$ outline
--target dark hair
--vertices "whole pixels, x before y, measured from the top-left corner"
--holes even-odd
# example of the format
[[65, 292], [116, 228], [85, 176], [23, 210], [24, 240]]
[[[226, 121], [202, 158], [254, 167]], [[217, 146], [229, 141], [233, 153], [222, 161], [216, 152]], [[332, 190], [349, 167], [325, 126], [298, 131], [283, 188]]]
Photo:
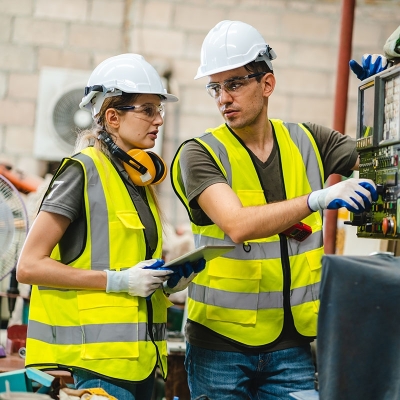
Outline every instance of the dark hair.
[[[244, 67], [248, 72], [253, 73], [261, 72], [272, 73], [273, 75], [273, 70], [270, 69], [266, 62], [262, 61], [252, 61], [244, 66]], [[262, 76], [258, 76], [255, 78], [259, 83], [261, 80]]]

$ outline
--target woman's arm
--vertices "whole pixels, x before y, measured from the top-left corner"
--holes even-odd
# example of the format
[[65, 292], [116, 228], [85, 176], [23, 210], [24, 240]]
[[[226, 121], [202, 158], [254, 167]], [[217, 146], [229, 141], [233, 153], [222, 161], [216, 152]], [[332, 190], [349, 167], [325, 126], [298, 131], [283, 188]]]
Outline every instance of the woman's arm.
[[50, 254], [65, 232], [70, 223], [70, 219], [64, 216], [58, 214], [40, 211], [29, 231], [28, 235], [20, 255], [17, 266], [17, 280], [22, 283], [34, 285], [39, 285], [62, 288], [106, 290], [107, 277], [105, 271], [98, 271], [78, 269], [61, 263], [50, 258]]

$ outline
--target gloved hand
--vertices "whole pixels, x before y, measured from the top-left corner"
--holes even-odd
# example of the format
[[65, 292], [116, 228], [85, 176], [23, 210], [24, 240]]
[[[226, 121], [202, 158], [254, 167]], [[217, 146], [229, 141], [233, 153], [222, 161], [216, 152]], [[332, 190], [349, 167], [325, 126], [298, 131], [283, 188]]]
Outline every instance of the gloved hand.
[[363, 80], [375, 74], [384, 70], [388, 67], [388, 63], [387, 59], [383, 55], [377, 54], [364, 54], [361, 61], [361, 65], [354, 60], [350, 60], [349, 64], [350, 68], [356, 75], [358, 79]]
[[205, 258], [201, 258], [201, 259], [195, 262], [187, 262], [184, 264], [174, 267], [174, 271], [170, 278], [163, 283], [163, 288], [166, 293], [174, 293], [186, 289], [190, 283], [197, 275], [200, 272], [205, 268], [206, 262]]
[[378, 199], [378, 195], [375, 183], [369, 179], [359, 179], [351, 178], [331, 186], [325, 189], [318, 190], [311, 193], [308, 198], [308, 205], [311, 210], [314, 211], [326, 209], [337, 209], [344, 207], [348, 210], [354, 213], [361, 213], [366, 210], [370, 209], [372, 201], [376, 201]]
[[163, 282], [170, 276], [173, 271], [169, 270], [147, 269], [144, 268], [152, 265], [157, 262], [160, 266], [160, 260], [156, 259], [152, 259], [143, 261], [128, 269], [121, 271], [106, 270], [107, 276], [107, 281], [106, 292], [126, 292], [133, 296], [147, 297], [153, 293], [156, 289], [160, 288]]

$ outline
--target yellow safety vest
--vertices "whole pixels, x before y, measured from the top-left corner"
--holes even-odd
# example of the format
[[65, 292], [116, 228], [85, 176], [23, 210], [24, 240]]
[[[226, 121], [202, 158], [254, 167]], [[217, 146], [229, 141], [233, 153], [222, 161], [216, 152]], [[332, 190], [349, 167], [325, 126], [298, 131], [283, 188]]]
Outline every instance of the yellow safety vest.
[[[172, 304], [159, 289], [151, 297], [153, 312], [152, 330], [154, 342], [150, 339], [148, 331], [149, 322], [146, 302], [145, 298], [131, 296], [127, 293], [108, 293], [98, 290], [72, 290], [33, 286], [30, 304], [26, 358], [26, 367], [34, 367], [42, 369], [69, 368], [82, 368], [108, 377], [131, 381], [141, 381], [149, 376], [158, 362], [165, 378], [167, 374], [167, 357], [166, 334], [167, 308]], [[68, 265], [76, 268], [98, 270], [117, 270], [129, 268], [146, 258], [146, 249], [143, 226], [126, 187], [115, 168], [102, 152], [91, 147], [70, 158], [64, 159], [53, 179], [54, 181], [67, 164], [73, 161], [81, 163], [84, 173], [84, 203], [87, 232], [85, 248], [80, 256]], [[158, 245], [152, 257], [160, 259], [162, 250], [161, 223], [151, 193], [146, 189], [148, 202], [156, 222], [158, 234]], [[59, 260], [59, 250], [57, 245], [52, 254], [52, 258]]]
[[[312, 337], [316, 335], [319, 289], [321, 269], [321, 259], [323, 254], [322, 217], [320, 213], [313, 213], [302, 221], [312, 227], [312, 235], [304, 241], [300, 242], [277, 235], [237, 244], [234, 250], [207, 263], [205, 271], [198, 275], [189, 287], [188, 318], [205, 326], [220, 334], [246, 345], [257, 346], [271, 343], [279, 337], [283, 327], [285, 302], [289, 304], [297, 331], [304, 336]], [[272, 120], [281, 158], [283, 179], [287, 199], [298, 197], [323, 187], [323, 165], [315, 142], [310, 132], [302, 124], [285, 124], [279, 120]], [[255, 167], [247, 150], [224, 124], [195, 139], [211, 155], [244, 206], [254, 206], [267, 204]], [[188, 211], [197, 247], [207, 244], [236, 244], [215, 224], [204, 226], [195, 225], [181, 178], [179, 161], [184, 142], [172, 162], [171, 177], [175, 191]], [[290, 282], [284, 276], [285, 264], [290, 274]], [[286, 243], [286, 250], [282, 253], [282, 243]]]

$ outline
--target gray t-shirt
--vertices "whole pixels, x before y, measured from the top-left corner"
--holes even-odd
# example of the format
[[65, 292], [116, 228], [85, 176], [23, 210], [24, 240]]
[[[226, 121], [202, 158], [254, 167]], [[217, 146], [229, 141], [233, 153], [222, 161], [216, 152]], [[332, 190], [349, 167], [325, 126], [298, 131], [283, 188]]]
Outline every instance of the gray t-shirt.
[[[63, 263], [69, 263], [77, 258], [82, 251], [85, 245], [86, 233], [86, 222], [84, 206], [84, 175], [82, 167], [79, 162], [70, 162], [58, 175], [47, 192], [39, 210], [62, 215], [70, 219], [71, 223], [64, 234], [59, 244]], [[119, 172], [120, 176], [128, 190], [132, 200], [137, 210], [142, 223], [145, 227], [145, 234], [149, 248], [147, 252], [149, 259], [157, 244], [157, 230], [155, 221], [147, 201], [144, 187], [136, 186], [130, 179], [122, 164], [116, 157], [112, 157], [111, 160], [114, 166]]]
[[[197, 202], [197, 197], [208, 187], [216, 183], [227, 183], [225, 178], [207, 151], [198, 142], [190, 141], [183, 146], [180, 159], [181, 173], [186, 192], [195, 222], [200, 225], [204, 225], [212, 223], [208, 216], [202, 211]], [[186, 338], [189, 343], [197, 346], [214, 350], [248, 352], [274, 351], [291, 347], [300, 346], [310, 342], [312, 340], [298, 334], [294, 327], [292, 316], [286, 315], [283, 331], [278, 340], [271, 344], [254, 347], [246, 346], [222, 336], [202, 325], [189, 320], [186, 325]], [[315, 139], [324, 167], [325, 181], [330, 174], [336, 173], [347, 177], [351, 175], [358, 156], [355, 140], [334, 130], [312, 123], [305, 123]], [[277, 144], [275, 139], [273, 148], [269, 157], [266, 162], [262, 162], [249, 150], [251, 156], [260, 178], [268, 202], [277, 202], [285, 199], [285, 194], [281, 171], [280, 157]]]

